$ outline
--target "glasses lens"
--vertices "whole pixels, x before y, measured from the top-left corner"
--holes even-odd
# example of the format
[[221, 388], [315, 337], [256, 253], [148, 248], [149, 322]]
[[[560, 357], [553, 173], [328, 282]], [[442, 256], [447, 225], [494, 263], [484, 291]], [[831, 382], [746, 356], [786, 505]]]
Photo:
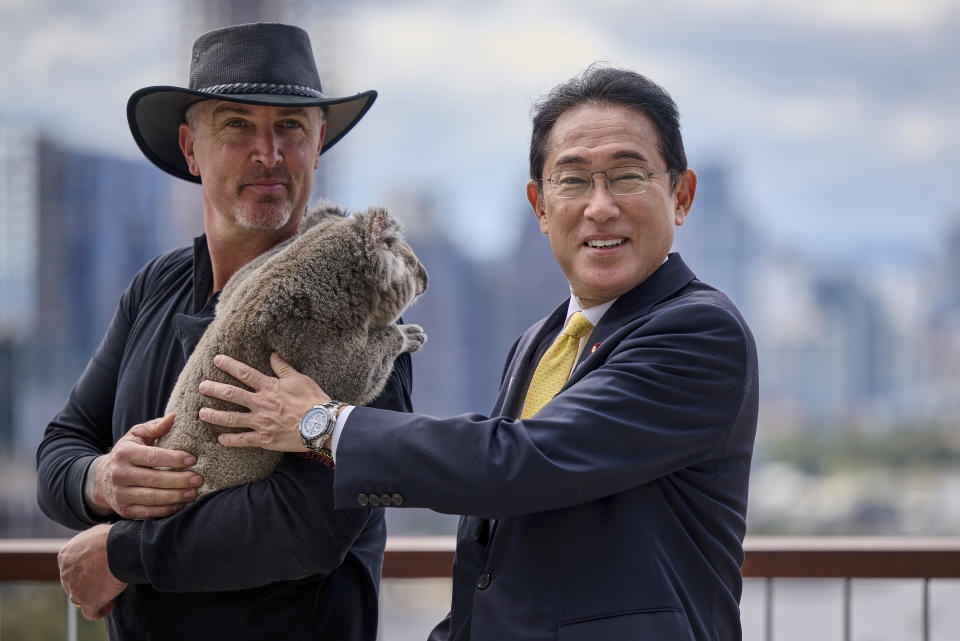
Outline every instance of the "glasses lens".
[[612, 193], [618, 195], [629, 195], [642, 193], [645, 189], [650, 179], [650, 175], [643, 169], [638, 167], [619, 167], [606, 170], [607, 185]]
[[557, 196], [561, 198], [574, 198], [582, 196], [588, 193], [591, 188], [592, 177], [589, 171], [583, 170], [565, 170], [551, 174], [549, 181], [554, 187], [554, 191]]

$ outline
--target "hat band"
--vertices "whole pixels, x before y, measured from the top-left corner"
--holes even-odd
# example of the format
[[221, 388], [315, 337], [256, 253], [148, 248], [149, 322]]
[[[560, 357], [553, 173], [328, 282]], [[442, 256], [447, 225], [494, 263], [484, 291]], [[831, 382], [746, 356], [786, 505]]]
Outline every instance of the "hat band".
[[323, 94], [315, 89], [306, 86], [286, 84], [282, 85], [267, 83], [232, 83], [215, 85], [196, 90], [204, 93], [223, 94], [250, 93], [260, 93], [290, 95], [297, 95], [306, 97], [323, 98]]

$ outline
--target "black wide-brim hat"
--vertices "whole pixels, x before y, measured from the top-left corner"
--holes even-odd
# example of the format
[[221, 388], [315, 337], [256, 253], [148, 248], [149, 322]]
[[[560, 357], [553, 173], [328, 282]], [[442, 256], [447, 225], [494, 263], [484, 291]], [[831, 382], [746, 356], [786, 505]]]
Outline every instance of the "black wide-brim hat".
[[232, 26], [204, 33], [195, 41], [190, 66], [189, 87], [155, 86], [140, 89], [130, 97], [127, 107], [128, 122], [134, 139], [147, 158], [167, 173], [199, 184], [201, 178], [191, 174], [179, 145], [179, 125], [185, 121], [185, 110], [199, 100], [214, 99], [254, 105], [289, 107], [319, 106], [323, 108], [326, 131], [322, 152], [338, 142], [362, 117], [376, 99], [377, 93], [371, 90], [347, 97], [325, 97], [323, 93], [308, 34], [298, 27], [273, 23], [259, 23]]

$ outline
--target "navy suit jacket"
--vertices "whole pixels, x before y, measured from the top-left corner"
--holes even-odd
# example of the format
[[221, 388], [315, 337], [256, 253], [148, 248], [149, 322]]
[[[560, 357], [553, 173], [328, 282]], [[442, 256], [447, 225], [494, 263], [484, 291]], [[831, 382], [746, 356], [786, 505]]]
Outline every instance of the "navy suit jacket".
[[748, 327], [728, 297], [699, 281], [675, 253], [643, 283], [619, 298], [599, 322], [564, 388], [531, 419], [516, 420], [537, 355], [565, 322], [566, 303], [526, 331], [510, 350], [492, 417], [470, 414], [444, 419], [362, 408], [352, 411], [338, 445], [334, 495], [338, 507], [350, 507], [387, 494], [392, 502], [460, 514], [451, 612], [431, 634], [431, 640], [622, 640], [631, 639], [726, 641], [741, 639], [739, 613], [748, 477], [757, 419], [757, 368], [755, 344]]

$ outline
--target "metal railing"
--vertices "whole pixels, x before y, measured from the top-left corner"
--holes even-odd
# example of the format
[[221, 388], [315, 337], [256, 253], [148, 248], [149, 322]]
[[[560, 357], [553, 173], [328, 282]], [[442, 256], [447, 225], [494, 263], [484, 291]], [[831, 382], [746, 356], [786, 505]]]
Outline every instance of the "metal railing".
[[[776, 579], [801, 578], [834, 578], [843, 580], [843, 624], [845, 641], [852, 638], [851, 610], [852, 580], [870, 578], [919, 579], [923, 581], [922, 601], [922, 640], [930, 641], [930, 579], [960, 579], [960, 538], [816, 537], [748, 537], [744, 544], [745, 556], [742, 572], [744, 577], [765, 580], [764, 621], [765, 639], [773, 640], [774, 590]], [[455, 544], [454, 537], [389, 537], [383, 567], [383, 578], [450, 578]], [[58, 581], [57, 552], [65, 541], [58, 539], [0, 539], [0, 582], [19, 581]]]
[[930, 611], [930, 579], [960, 578], [960, 539], [942, 538], [834, 537], [750, 537], [744, 543], [746, 556], [742, 571], [744, 578], [759, 578], [765, 581], [764, 606], [764, 622], [765, 640], [773, 640], [774, 581], [779, 578], [834, 578], [843, 580], [843, 597], [842, 620], [844, 641], [852, 640], [852, 580], [869, 578], [922, 579], [922, 641], [930, 641], [931, 628]]

